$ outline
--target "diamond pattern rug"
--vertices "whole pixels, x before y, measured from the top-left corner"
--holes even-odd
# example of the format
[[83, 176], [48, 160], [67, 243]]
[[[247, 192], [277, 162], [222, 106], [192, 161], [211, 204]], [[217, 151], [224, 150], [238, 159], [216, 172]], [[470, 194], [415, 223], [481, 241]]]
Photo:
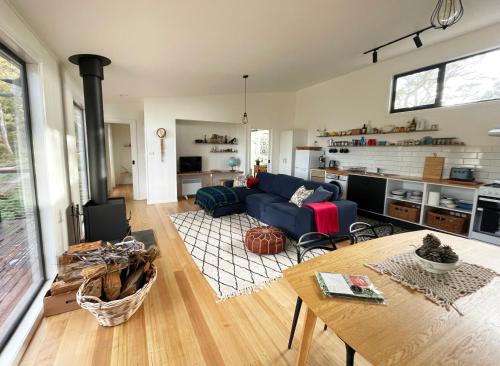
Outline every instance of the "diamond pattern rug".
[[[297, 263], [294, 242], [287, 240], [285, 251], [274, 255], [260, 255], [248, 251], [244, 245], [245, 234], [250, 228], [258, 226], [266, 226], [262, 222], [244, 213], [216, 218], [211, 217], [202, 210], [175, 214], [170, 216], [192, 258], [218, 296], [220, 301], [238, 295], [252, 292], [259, 289], [282, 276], [283, 271]], [[316, 255], [324, 254], [323, 250], [310, 251], [306, 259]]]

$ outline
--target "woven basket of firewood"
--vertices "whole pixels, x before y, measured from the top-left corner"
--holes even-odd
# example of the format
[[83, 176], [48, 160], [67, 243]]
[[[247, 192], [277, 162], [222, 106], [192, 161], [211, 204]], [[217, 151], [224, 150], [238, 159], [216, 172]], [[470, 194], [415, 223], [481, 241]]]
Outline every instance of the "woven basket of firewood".
[[107, 263], [105, 272], [98, 272], [85, 280], [77, 292], [76, 299], [79, 305], [93, 314], [101, 326], [114, 326], [125, 322], [139, 309], [157, 277], [157, 268], [153, 262], [159, 255], [157, 247], [153, 246], [147, 250], [141, 249], [129, 252], [127, 261], [116, 261], [116, 263]]

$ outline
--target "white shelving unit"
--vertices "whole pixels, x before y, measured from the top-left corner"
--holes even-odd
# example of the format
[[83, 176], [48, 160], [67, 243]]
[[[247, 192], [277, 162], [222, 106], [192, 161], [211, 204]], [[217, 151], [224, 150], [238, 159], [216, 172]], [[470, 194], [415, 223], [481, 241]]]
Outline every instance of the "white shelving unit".
[[[395, 219], [406, 222], [412, 223], [435, 230], [446, 232], [446, 231], [427, 225], [427, 212], [431, 209], [440, 209], [451, 213], [468, 215], [469, 228], [462, 234], [451, 233], [451, 234], [466, 237], [470, 237], [474, 220], [474, 214], [476, 210], [477, 193], [478, 191], [476, 187], [457, 186], [438, 183], [430, 183], [400, 179], [391, 178], [387, 178], [384, 214], [389, 217], [389, 204], [396, 201], [411, 203], [420, 206], [420, 217], [418, 222], [413, 222], [396, 218]], [[438, 205], [432, 205], [428, 204], [429, 192], [439, 192], [441, 196], [451, 197], [460, 200], [465, 200], [474, 203], [471, 211], [458, 208], [449, 208]], [[422, 201], [420, 202], [392, 195], [391, 192], [396, 189], [401, 189], [409, 191], [418, 190], [423, 192]]]

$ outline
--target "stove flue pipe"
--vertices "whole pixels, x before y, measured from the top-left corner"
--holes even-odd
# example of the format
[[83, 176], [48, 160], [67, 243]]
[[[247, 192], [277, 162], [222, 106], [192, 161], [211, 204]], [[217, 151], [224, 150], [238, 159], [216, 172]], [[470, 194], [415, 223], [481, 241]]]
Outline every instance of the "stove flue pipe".
[[106, 159], [103, 104], [102, 93], [103, 67], [108, 65], [112, 62], [107, 58], [102, 56], [90, 54], [79, 54], [69, 57], [69, 61], [79, 66], [80, 75], [83, 79], [83, 83], [85, 106], [85, 119], [87, 140], [89, 179], [91, 200], [96, 204], [102, 204], [107, 202], [107, 182]]

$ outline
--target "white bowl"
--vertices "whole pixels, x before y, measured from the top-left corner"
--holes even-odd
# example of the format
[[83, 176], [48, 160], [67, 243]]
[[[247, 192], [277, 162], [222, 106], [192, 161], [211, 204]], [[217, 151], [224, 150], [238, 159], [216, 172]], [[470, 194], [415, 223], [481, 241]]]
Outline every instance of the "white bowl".
[[416, 253], [414, 253], [419, 262], [420, 266], [425, 270], [432, 273], [439, 274], [443, 274], [455, 269], [459, 266], [460, 262], [461, 261], [458, 261], [454, 263], [440, 263], [427, 260], [421, 257], [415, 252]]

